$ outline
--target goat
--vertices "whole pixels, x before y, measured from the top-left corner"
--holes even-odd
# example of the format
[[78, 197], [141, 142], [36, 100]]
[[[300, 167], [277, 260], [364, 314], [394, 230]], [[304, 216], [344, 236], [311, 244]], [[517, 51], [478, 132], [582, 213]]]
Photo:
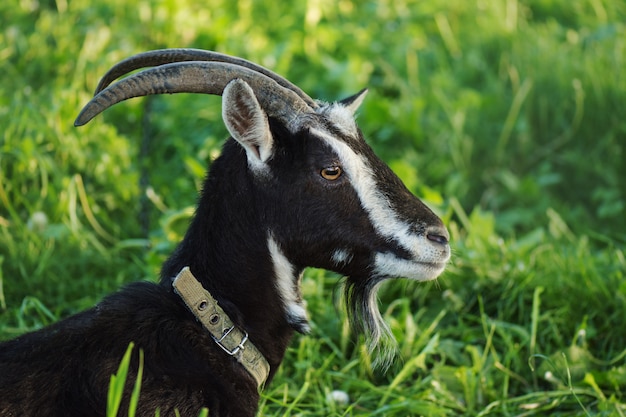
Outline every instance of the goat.
[[[152, 416], [158, 408], [162, 415], [196, 415], [205, 406], [212, 416], [253, 416], [258, 409], [259, 389], [272, 380], [294, 332], [307, 333], [310, 326], [299, 288], [302, 271], [307, 267], [325, 268], [346, 276], [346, 301], [352, 326], [365, 333], [370, 352], [377, 350], [384, 363], [392, 353], [385, 347], [392, 337], [379, 312], [375, 296], [381, 282], [389, 278], [404, 277], [420, 281], [432, 280], [441, 274], [450, 256], [449, 235], [441, 220], [403, 185], [400, 179], [371, 151], [355, 121], [354, 114], [363, 101], [366, 90], [336, 103], [315, 101], [284, 78], [249, 61], [213, 52], [190, 49], [166, 49], [139, 54], [116, 64], [102, 79], [92, 100], [83, 108], [74, 125], [81, 126], [112, 105], [129, 98], [154, 94], [191, 92], [222, 96], [222, 117], [231, 136], [208, 171], [194, 216], [182, 241], [162, 267], [160, 283], [136, 282], [107, 297], [94, 307], [48, 327], [0, 344], [0, 416], [104, 416], [108, 382], [130, 342], [144, 351], [145, 364], [137, 416]], [[133, 357], [129, 380], [137, 377], [138, 359]], [[125, 393], [122, 410], [129, 407], [129, 392]], [[149, 67], [142, 71], [113, 82], [132, 71]]]

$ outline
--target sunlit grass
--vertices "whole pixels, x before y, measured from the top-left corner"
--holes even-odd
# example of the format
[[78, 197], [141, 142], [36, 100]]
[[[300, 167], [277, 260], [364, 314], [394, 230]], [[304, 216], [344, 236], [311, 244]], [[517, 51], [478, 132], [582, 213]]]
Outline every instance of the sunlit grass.
[[[302, 285], [314, 329], [310, 336], [296, 336], [274, 381], [263, 393], [260, 415], [281, 416], [433, 416], [626, 415], [626, 356], [626, 225], [625, 156], [626, 104], [626, 4], [622, 1], [412, 1], [408, 0], [275, 2], [166, 0], [161, 2], [81, 1], [5, 2], [0, 5], [0, 210], [0, 340], [37, 329], [90, 306], [125, 283], [143, 279], [156, 280], [160, 266], [185, 231], [207, 165], [218, 152], [226, 132], [220, 120], [220, 99], [192, 94], [126, 101], [87, 126], [76, 130], [71, 123], [108, 67], [131, 54], [151, 49], [184, 46], [212, 49], [248, 58], [285, 75], [314, 97], [336, 101], [366, 86], [371, 90], [357, 119], [372, 145], [414, 191], [442, 215], [452, 234], [453, 258], [447, 272], [436, 283], [390, 282], [380, 291], [381, 309], [398, 342], [400, 356], [387, 374], [374, 371], [360, 339], [349, 332], [340, 300], [340, 277], [318, 270], [308, 270]], [[349, 395], [346, 404], [332, 398], [336, 389]]]

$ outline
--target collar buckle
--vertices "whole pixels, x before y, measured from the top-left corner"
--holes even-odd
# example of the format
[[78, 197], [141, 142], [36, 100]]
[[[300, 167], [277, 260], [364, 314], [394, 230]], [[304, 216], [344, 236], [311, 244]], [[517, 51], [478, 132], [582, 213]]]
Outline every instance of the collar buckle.
[[222, 341], [235, 329], [234, 325], [229, 328], [225, 330], [222, 336], [218, 340], [212, 333], [211, 335], [213, 339], [220, 348], [229, 355], [233, 356], [237, 355], [240, 351], [245, 350], [244, 344], [248, 341], [248, 331], [243, 330], [244, 335], [240, 343], [232, 349], [232, 350], [222, 344]]

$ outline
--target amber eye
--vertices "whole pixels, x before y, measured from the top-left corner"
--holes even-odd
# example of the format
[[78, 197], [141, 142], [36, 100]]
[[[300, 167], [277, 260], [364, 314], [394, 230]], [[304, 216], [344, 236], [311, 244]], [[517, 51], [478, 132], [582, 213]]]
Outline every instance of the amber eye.
[[320, 173], [323, 178], [327, 180], [332, 181], [336, 180], [342, 175], [342, 171], [341, 167], [337, 166], [329, 166], [331, 167], [326, 167], [322, 169]]

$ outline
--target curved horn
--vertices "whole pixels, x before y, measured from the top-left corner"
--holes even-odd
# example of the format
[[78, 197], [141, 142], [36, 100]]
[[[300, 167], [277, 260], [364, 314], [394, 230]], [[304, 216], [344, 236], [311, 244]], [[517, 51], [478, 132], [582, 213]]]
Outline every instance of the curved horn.
[[170, 49], [161, 49], [138, 54], [124, 60], [115, 65], [103, 76], [98, 85], [94, 94], [97, 94], [105, 88], [116, 79], [132, 71], [142, 68], [158, 66], [175, 62], [196, 61], [222, 62], [236, 65], [247, 68], [264, 75], [272, 79], [282, 86], [294, 92], [304, 100], [311, 108], [318, 108], [318, 104], [299, 88], [284, 78], [268, 69], [247, 60], [212, 51], [187, 48], [172, 48]]
[[74, 124], [76, 126], [84, 125], [97, 115], [118, 102], [135, 97], [157, 94], [194, 93], [221, 95], [226, 85], [234, 79], [239, 78], [248, 83], [253, 90], [265, 112], [270, 116], [275, 117], [282, 121], [288, 126], [291, 120], [300, 113], [311, 112], [311, 108], [301, 97], [291, 90], [280, 85], [273, 79], [247, 68], [231, 64], [219, 62], [206, 62], [192, 61], [190, 62], [180, 62], [158, 66], [138, 73], [123, 79], [101, 91], [87, 103], [78, 116]]

